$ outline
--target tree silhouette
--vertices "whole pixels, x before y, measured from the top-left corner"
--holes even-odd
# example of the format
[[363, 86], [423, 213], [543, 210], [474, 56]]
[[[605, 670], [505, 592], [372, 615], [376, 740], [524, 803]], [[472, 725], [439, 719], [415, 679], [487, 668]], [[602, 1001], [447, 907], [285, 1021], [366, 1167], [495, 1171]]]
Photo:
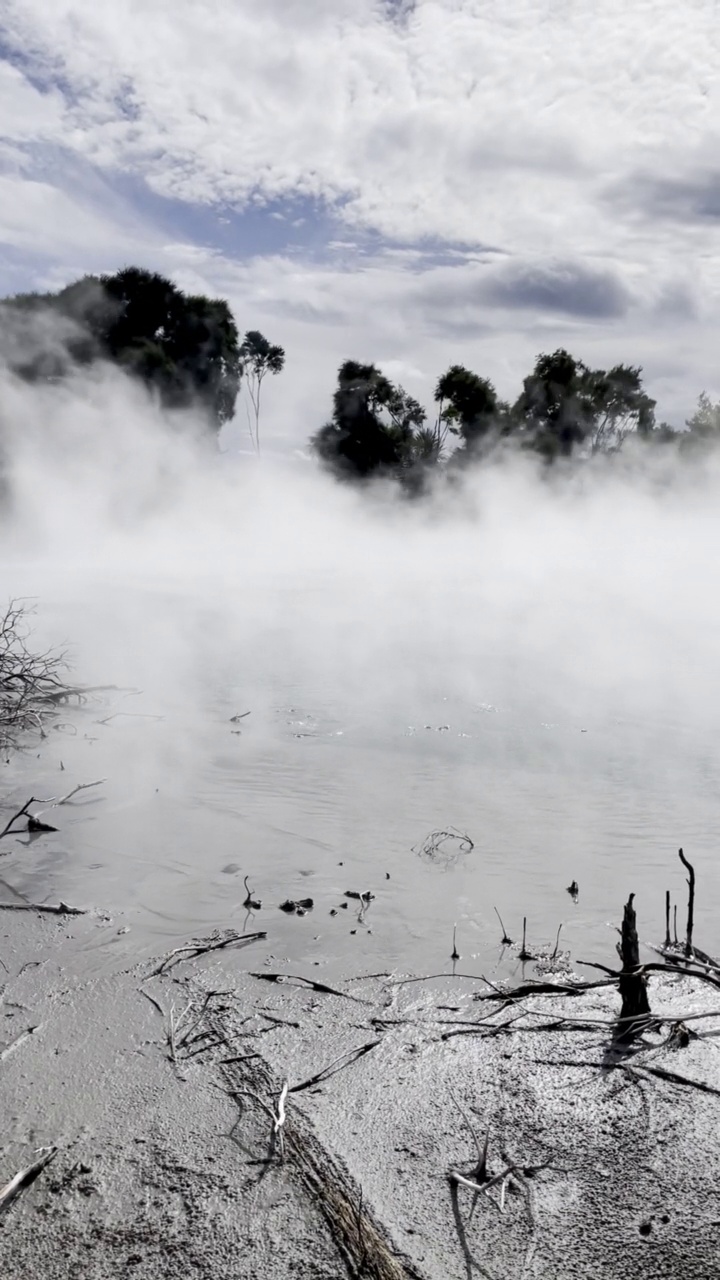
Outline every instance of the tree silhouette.
[[311, 446], [324, 464], [341, 478], [367, 479], [383, 475], [391, 475], [408, 482], [411, 473], [417, 481], [418, 469], [436, 461], [442, 446], [441, 434], [424, 426], [426, 414], [421, 405], [402, 388], [396, 386], [372, 364], [364, 365], [354, 361], [345, 361], [338, 373], [338, 386], [333, 396], [333, 419], [320, 429], [311, 440]]
[[19, 295], [0, 304], [0, 324], [9, 331], [20, 326], [21, 338], [10, 364], [16, 373], [30, 381], [64, 376], [76, 363], [85, 364], [102, 358], [111, 361], [152, 388], [166, 409], [196, 408], [216, 430], [232, 416], [242, 374], [236, 325], [227, 301], [199, 296], [188, 296], [161, 275], [130, 266], [112, 275], [86, 276], [55, 294]]
[[257, 331], [248, 331], [239, 350], [239, 356], [254, 414], [254, 433], [252, 423], [249, 423], [251, 439], [257, 452], [260, 453], [259, 430], [261, 389], [264, 378], [268, 373], [277, 375], [284, 369], [285, 353], [282, 347], [270, 344], [263, 334]]
[[460, 437], [463, 447], [469, 451], [473, 450], [499, 426], [508, 408], [499, 401], [493, 384], [460, 365], [453, 365], [438, 380], [433, 398], [439, 405], [439, 422], [446, 424], [449, 431]]
[[538, 452], [549, 461], [570, 456], [576, 447], [584, 447], [591, 453], [616, 450], [631, 431], [647, 437], [655, 427], [655, 403], [642, 389], [641, 369], [620, 364], [608, 372], [590, 369], [561, 348], [550, 355], [540, 355], [531, 374], [524, 380], [523, 391], [510, 412], [514, 427], [524, 438], [524, 443]]

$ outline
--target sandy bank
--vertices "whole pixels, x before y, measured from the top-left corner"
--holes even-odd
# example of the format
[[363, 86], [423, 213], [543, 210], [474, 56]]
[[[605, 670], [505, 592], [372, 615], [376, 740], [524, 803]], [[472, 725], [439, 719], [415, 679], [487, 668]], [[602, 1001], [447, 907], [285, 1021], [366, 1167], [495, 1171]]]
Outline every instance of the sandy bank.
[[[618, 996], [603, 989], [574, 997], [534, 996], [517, 1005], [474, 998], [493, 993], [481, 982], [461, 978], [402, 983], [378, 977], [332, 984], [345, 995], [253, 977], [253, 946], [175, 961], [161, 974], [152, 963], [94, 977], [88, 944], [98, 923], [90, 916], [70, 920], [0, 913], [0, 958], [5, 964], [0, 1097], [3, 1119], [0, 1182], [32, 1162], [39, 1147], [58, 1147], [55, 1158], [0, 1219], [0, 1274], [5, 1279], [126, 1276], [222, 1278], [367, 1275], [386, 1280], [444, 1280], [589, 1277], [698, 1280], [717, 1275], [720, 1252], [720, 1095], [649, 1073], [651, 1067], [720, 1089], [720, 1065], [714, 1038], [684, 1040], [665, 1022], [632, 1059], [607, 1057]], [[719, 1025], [720, 1016], [695, 1022], [691, 1016], [720, 1008], [720, 991], [663, 973], [651, 981], [652, 1010], [704, 1033]], [[450, 1170], [472, 1179], [488, 1133], [487, 1179], [509, 1172], [481, 1194], [447, 1179]], [[282, 1081], [290, 1083], [283, 1123], [272, 1141]], [[323, 983], [324, 975], [316, 969], [302, 976]]]

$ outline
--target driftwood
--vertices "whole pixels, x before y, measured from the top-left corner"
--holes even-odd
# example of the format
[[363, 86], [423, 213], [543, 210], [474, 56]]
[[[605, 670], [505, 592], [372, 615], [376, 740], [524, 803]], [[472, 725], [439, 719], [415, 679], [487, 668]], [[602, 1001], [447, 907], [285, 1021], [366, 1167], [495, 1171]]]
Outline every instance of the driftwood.
[[308, 979], [300, 975], [264, 972], [253, 972], [249, 975], [257, 979], [279, 984], [286, 983], [290, 985], [298, 983], [319, 993], [335, 995], [362, 1004], [368, 1004], [372, 1002], [342, 991], [313, 979]]
[[18, 1195], [33, 1183], [42, 1171], [54, 1158], [57, 1153], [58, 1147], [51, 1147], [46, 1149], [41, 1149], [42, 1153], [36, 1161], [16, 1174], [5, 1186], [0, 1189], [0, 1216], [4, 1214]]

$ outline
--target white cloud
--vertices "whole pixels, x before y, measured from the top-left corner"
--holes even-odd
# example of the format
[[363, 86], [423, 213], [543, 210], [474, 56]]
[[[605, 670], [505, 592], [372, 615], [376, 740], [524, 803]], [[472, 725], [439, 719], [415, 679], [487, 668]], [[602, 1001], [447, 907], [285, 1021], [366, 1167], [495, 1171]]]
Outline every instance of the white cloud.
[[[408, 370], [408, 390], [426, 400], [429, 386], [449, 361], [462, 360], [495, 380], [503, 394], [512, 395], [538, 351], [565, 343], [590, 362], [641, 362], [663, 396], [662, 412], [682, 420], [681, 406], [711, 381], [716, 362], [711, 331], [720, 319], [720, 257], [715, 246], [720, 215], [716, 70], [720, 43], [714, 0], [607, 0], [601, 6], [585, 0], [419, 0], [412, 6], [379, 0], [223, 0], [124, 0], [123, 5], [73, 0], [1, 0], [5, 47], [21, 51], [27, 73], [0, 63], [0, 239], [17, 251], [48, 256], [46, 278], [67, 279], [85, 269], [136, 259], [172, 274], [185, 288], [210, 288], [234, 302], [240, 327], [263, 327], [288, 349], [288, 367], [266, 398], [269, 431], [298, 440], [328, 412], [335, 368], [347, 356], [384, 362], [389, 369]], [[199, 244], [177, 243], [105, 189], [84, 189], [74, 176], [92, 167], [142, 176], [154, 191], [192, 203], [233, 204], [302, 195], [340, 204], [326, 263], [275, 254], [243, 264]], [[387, 238], [382, 252], [365, 242], [369, 229]], [[57, 152], [53, 172], [43, 170], [43, 146]], [[435, 261], [423, 252], [425, 237], [445, 251]], [[77, 163], [64, 170], [57, 156], [74, 155]]]
[[659, 171], [715, 138], [718, 31], [713, 0], [677, 5], [676, 0], [656, 0], [651, 15], [644, 0], [579, 1], [565, 6], [541, 0], [420, 0], [400, 23], [389, 20], [387, 6], [370, 0], [300, 0], [262, 4], [217, 0], [210, 8], [189, 0], [128, 0], [122, 5], [100, 5], [94, 0], [5, 0], [10, 39], [31, 50], [47, 78], [60, 71], [70, 87], [68, 142], [97, 163], [142, 170], [155, 190], [184, 199], [244, 201], [255, 190], [268, 197], [296, 193], [344, 200], [347, 221], [406, 238], [430, 234], [542, 251], [620, 247], [625, 239], [618, 211], [599, 207], [598, 187], [643, 165]]

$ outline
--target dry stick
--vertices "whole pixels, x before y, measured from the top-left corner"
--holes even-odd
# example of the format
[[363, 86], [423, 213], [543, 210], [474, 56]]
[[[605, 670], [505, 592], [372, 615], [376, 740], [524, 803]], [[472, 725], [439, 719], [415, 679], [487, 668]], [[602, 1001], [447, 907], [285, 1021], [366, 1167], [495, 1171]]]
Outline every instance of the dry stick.
[[78, 915], [87, 914], [87, 910], [68, 906], [62, 902], [58, 905], [40, 904], [23, 902], [19, 903], [4, 903], [0, 902], [0, 910], [21, 911], [33, 911], [52, 914], [77, 916]]
[[0, 1215], [4, 1214], [18, 1194], [31, 1185], [49, 1162], [53, 1160], [57, 1152], [57, 1147], [51, 1147], [44, 1150], [42, 1155], [32, 1164], [16, 1174], [0, 1191]]
[[685, 857], [681, 847], [678, 852], [679, 859], [688, 872], [688, 906], [687, 927], [685, 947], [685, 955], [689, 958], [693, 955], [692, 940], [694, 917], [695, 873], [692, 866]]
[[454, 925], [453, 930], [453, 949], [451, 955], [451, 960], [456, 961], [460, 959], [460, 956], [457, 950], [456, 941], [456, 925]]
[[58, 807], [67, 802], [80, 791], [102, 784], [107, 779], [103, 779], [92, 782], [80, 784], [64, 797], [44, 799], [32, 796], [12, 817], [0, 833], [0, 839], [8, 835], [18, 834], [12, 830], [14, 823], [26, 815], [29, 820], [34, 816], [27, 813], [30, 805], [37, 804], [44, 807]]
[[163, 960], [158, 968], [150, 973], [148, 977], [158, 976], [166, 972], [178, 962], [183, 953], [192, 953], [185, 956], [188, 960], [195, 959], [204, 954], [233, 945], [243, 946], [267, 937], [267, 931], [260, 931], [249, 934], [233, 934], [223, 939], [193, 943], [175, 949]]
[[499, 912], [496, 907], [492, 907], [499, 920], [503, 932], [502, 945], [512, 945], [512, 940], [508, 935]]
[[522, 947], [518, 957], [522, 960], [528, 960], [533, 958], [531, 954], [526, 949], [526, 928], [527, 918], [523, 916], [523, 936]]
[[677, 946], [678, 944], [677, 929], [677, 904], [674, 904], [673, 913], [673, 923], [674, 941], [674, 945]]
[[560, 933], [562, 928], [562, 921], [558, 928], [555, 946], [552, 954], [551, 959], [555, 959], [557, 955], [558, 950]]
[[634, 1062], [630, 1064], [608, 1061], [558, 1060], [551, 1060], [537, 1059], [542, 1065], [565, 1066], [581, 1068], [586, 1067], [593, 1067], [605, 1070], [621, 1070], [631, 1074], [642, 1071], [672, 1083], [694, 1088], [702, 1092], [720, 1096], [720, 1089], [663, 1068], [650, 1065], [640, 1062]]
[[45, 799], [36, 799], [35, 803], [46, 806], [58, 807], [66, 803], [81, 791], [102, 785], [108, 780], [104, 778], [93, 782], [79, 784], [70, 792], [63, 796]]
[[40, 1023], [27, 1029], [21, 1033], [0, 1052], [0, 1061], [4, 1061], [24, 1042], [39, 1029]]
[[293, 1085], [288, 1091], [292, 1093], [302, 1091], [326, 1080], [369, 1052], [382, 1041], [374, 1040], [363, 1045], [357, 1049], [346, 1052], [335, 1059], [325, 1068], [310, 1078], [297, 1085]]
[[166, 1015], [162, 1006], [156, 998], [142, 988], [138, 988], [139, 992], [155, 1007], [164, 1019]]
[[[552, 983], [548, 982], [526, 983], [507, 991], [496, 990], [494, 994], [478, 994], [473, 997], [477, 1001], [487, 1001], [501, 998], [507, 1001], [522, 999], [535, 995], [567, 995], [574, 996], [583, 994], [587, 991], [615, 985], [619, 974], [612, 977], [591, 982], [572, 984]], [[658, 965], [657, 968], [665, 969], [667, 967]]]
[[665, 948], [671, 948], [670, 927], [670, 913], [671, 899], [670, 890], [666, 890], [666, 905], [665, 909], [666, 925]]
[[478, 1160], [475, 1175], [475, 1183], [485, 1183], [487, 1179], [487, 1154], [489, 1142], [489, 1128], [486, 1132], [484, 1144], [481, 1146], [478, 1136], [465, 1110], [448, 1085], [448, 1091], [453, 1102], [459, 1111], [473, 1138], [477, 1150]]
[[339, 996], [361, 1004], [371, 1004], [371, 1001], [357, 997], [341, 991], [321, 982], [306, 978], [300, 975], [279, 973], [251, 972], [250, 976], [262, 980], [278, 983], [301, 983], [317, 992]]

